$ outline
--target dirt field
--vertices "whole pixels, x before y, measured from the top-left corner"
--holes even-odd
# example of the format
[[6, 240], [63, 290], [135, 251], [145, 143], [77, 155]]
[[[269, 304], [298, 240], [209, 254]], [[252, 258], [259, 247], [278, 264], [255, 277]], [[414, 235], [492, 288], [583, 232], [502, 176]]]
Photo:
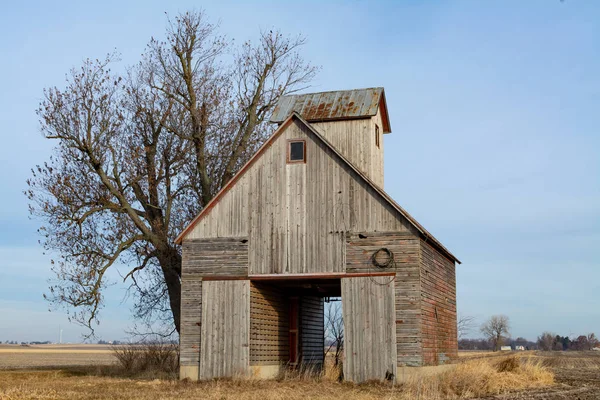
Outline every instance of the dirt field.
[[56, 367], [78, 366], [95, 365], [109, 365], [115, 362], [110, 346], [104, 345], [33, 345], [29, 346], [9, 345], [0, 345], [0, 369], [12, 369], [33, 368]]
[[596, 400], [600, 399], [600, 352], [594, 351], [588, 352], [535, 352], [534, 357], [541, 360], [542, 364], [548, 367], [554, 372], [556, 384], [550, 388], [530, 391], [510, 397], [509, 395], [490, 397], [494, 399], [515, 399], [530, 400], [528, 399], [561, 400]]
[[[475, 359], [461, 360], [456, 368], [436, 380], [427, 376], [408, 384], [393, 385], [375, 384], [355, 385], [348, 383], [339, 383], [332, 379], [291, 379], [282, 381], [226, 380], [197, 383], [152, 379], [126, 379], [116, 376], [114, 366], [103, 367], [98, 365], [112, 361], [109, 349], [92, 349], [86, 348], [56, 349], [65, 362], [82, 365], [93, 364], [97, 366], [59, 367], [49, 368], [51, 364], [43, 356], [54, 357], [52, 353], [39, 351], [51, 349], [6, 349], [0, 352], [0, 363], [5, 365], [4, 370], [0, 371], [0, 400], [43, 399], [191, 399], [195, 398], [214, 399], [294, 399], [309, 398], [354, 400], [387, 398], [408, 399], [442, 399], [461, 398], [539, 400], [579, 399], [583, 400], [600, 399], [600, 356], [597, 352], [541, 353], [528, 352], [519, 354], [520, 363], [542, 364], [555, 373], [555, 384], [547, 385], [547, 378], [541, 378], [527, 390], [505, 392], [514, 384], [519, 384], [517, 373], [513, 378], [510, 371], [486, 376], [479, 372], [508, 358], [504, 355], [488, 353], [470, 355]], [[455, 391], [469, 379], [476, 381], [471, 387], [490, 385], [488, 395], [476, 398], [470, 390]], [[27, 363], [36, 369], [25, 369], [23, 365], [14, 365], [15, 358], [8, 362], [7, 354], [13, 357], [34, 358]], [[536, 379], [536, 374], [549, 374], [542, 369], [532, 368], [528, 379]], [[439, 395], [452, 388], [451, 395]]]

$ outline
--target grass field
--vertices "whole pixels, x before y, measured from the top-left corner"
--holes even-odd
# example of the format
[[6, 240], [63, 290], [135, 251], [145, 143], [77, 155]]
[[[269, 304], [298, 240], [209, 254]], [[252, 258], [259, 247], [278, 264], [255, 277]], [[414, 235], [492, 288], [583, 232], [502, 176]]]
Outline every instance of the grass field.
[[[109, 348], [36, 348], [0, 348], [0, 394], [1, 400], [42, 399], [194, 399], [299, 399], [306, 398], [354, 400], [387, 398], [435, 400], [484, 397], [488, 399], [576, 399], [587, 400], [600, 398], [600, 353], [552, 353], [528, 352], [512, 357], [497, 353], [484, 353], [464, 355], [455, 367], [442, 369], [438, 374], [415, 374], [405, 382], [394, 385], [373, 383], [360, 385], [341, 383], [327, 376], [319, 379], [298, 377], [277, 381], [239, 380], [220, 380], [198, 383], [142, 378], [122, 378], [114, 362]], [[54, 357], [58, 357], [64, 364], [52, 365]], [[27, 364], [14, 365], [21, 360]]]

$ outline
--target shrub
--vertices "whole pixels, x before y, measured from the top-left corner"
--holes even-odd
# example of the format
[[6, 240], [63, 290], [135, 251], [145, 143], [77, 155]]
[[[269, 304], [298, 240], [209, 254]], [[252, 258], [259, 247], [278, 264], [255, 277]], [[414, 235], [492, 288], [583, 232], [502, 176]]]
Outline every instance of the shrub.
[[179, 364], [179, 357], [178, 346], [174, 344], [156, 341], [137, 344], [120, 345], [112, 347], [113, 353], [117, 360], [119, 365], [125, 374], [131, 376], [138, 376], [140, 375], [153, 378], [157, 377], [172, 378], [176, 378]]

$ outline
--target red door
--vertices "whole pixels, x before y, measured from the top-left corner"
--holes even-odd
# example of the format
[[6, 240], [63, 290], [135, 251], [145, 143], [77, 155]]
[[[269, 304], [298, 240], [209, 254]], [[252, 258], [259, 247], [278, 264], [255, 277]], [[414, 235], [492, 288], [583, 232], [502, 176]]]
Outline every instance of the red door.
[[298, 311], [299, 307], [298, 298], [290, 298], [289, 319], [289, 363], [294, 366], [297, 365], [298, 359]]

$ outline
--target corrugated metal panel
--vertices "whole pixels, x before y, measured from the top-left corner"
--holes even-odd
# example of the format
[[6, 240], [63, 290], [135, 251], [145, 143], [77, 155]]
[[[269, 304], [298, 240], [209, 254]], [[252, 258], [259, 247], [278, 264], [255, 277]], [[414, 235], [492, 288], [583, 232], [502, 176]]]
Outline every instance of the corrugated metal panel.
[[384, 118], [383, 132], [387, 133], [391, 131], [390, 125], [387, 116], [387, 107], [383, 88], [373, 88], [325, 92], [283, 96], [278, 103], [271, 117], [271, 122], [281, 123], [295, 111], [299, 113], [303, 118], [310, 122], [357, 118], [371, 117], [377, 114], [377, 110], [381, 105]]

